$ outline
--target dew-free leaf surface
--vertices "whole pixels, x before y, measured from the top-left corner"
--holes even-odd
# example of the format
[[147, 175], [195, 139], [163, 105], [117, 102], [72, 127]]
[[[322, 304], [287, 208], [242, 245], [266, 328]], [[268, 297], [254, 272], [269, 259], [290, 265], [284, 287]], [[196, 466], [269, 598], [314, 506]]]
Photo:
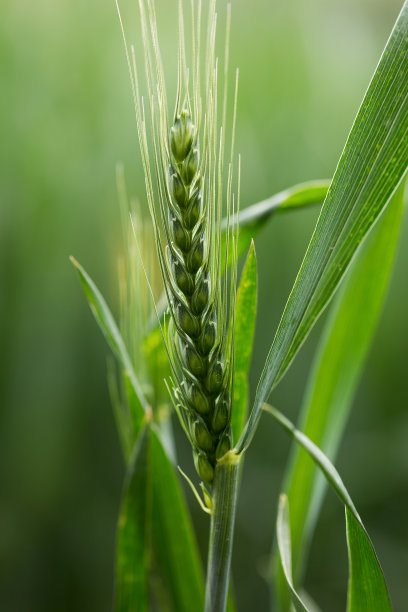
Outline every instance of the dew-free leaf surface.
[[151, 551], [151, 473], [149, 468], [150, 454], [149, 431], [145, 426], [134, 449], [134, 454], [129, 467], [125, 481], [117, 532], [117, 546], [115, 584], [115, 612], [147, 612], [149, 608], [149, 600], [148, 581]]
[[[278, 423], [305, 449], [324, 475], [328, 482], [345, 506], [346, 512], [346, 532], [349, 551], [349, 571], [348, 612], [376, 612], [380, 610], [384, 612], [391, 612], [390, 600], [384, 576], [373, 546], [348, 492], [337, 470], [326, 456], [305, 434], [300, 431], [281, 413], [273, 407], [265, 405], [264, 409], [275, 418]], [[297, 610], [308, 609], [293, 586], [292, 575], [290, 535], [290, 522], [287, 508], [288, 504], [287, 495], [282, 495], [281, 500], [282, 507], [278, 513], [277, 528], [278, 546], [282, 564], [284, 578], [286, 582], [290, 597]]]
[[349, 558], [349, 579], [347, 612], [375, 612], [380, 610], [384, 612], [391, 612], [392, 609], [384, 577], [371, 541], [361, 524], [350, 510], [346, 506], [346, 527]]
[[330, 186], [313, 235], [284, 312], [260, 378], [253, 407], [249, 419], [237, 448], [241, 452], [246, 449], [255, 431], [262, 409], [262, 405], [288, 368], [301, 345], [338, 286], [360, 244], [383, 210], [406, 172], [408, 159], [408, 4], [405, 2], [359, 110]]
[[255, 328], [257, 304], [257, 263], [254, 243], [252, 241], [242, 273], [237, 295], [235, 314], [235, 343], [234, 392], [231, 425], [234, 441], [238, 440], [242, 432], [245, 423], [248, 405], [248, 373], [250, 364]]
[[118, 526], [115, 601], [115, 612], [137, 612], [151, 609], [152, 601], [159, 605], [160, 593], [164, 593], [167, 608], [175, 612], [189, 612], [202, 609], [204, 605], [204, 584], [202, 568], [190, 518], [175, 469], [164, 449], [159, 436], [151, 425], [147, 425], [140, 434], [126, 477]]
[[[295, 185], [276, 194], [267, 199], [249, 206], [242, 210], [239, 214], [239, 228], [238, 257], [247, 251], [250, 246], [252, 238], [255, 238], [265, 225], [274, 215], [317, 204], [323, 203], [329, 187], [330, 182], [326, 180], [314, 180]], [[222, 222], [223, 239], [224, 239], [228, 221], [225, 217]], [[230, 227], [232, 228], [237, 219], [231, 218], [229, 222]], [[226, 250], [222, 247], [222, 254]]]
[[139, 404], [138, 409], [142, 415], [148, 408], [148, 404], [136, 375], [128, 352], [118, 327], [112, 314], [105, 300], [97, 287], [85, 270], [72, 256], [71, 261], [76, 269], [92, 312], [101, 330], [113, 352], [123, 367], [132, 385]]
[[[300, 420], [300, 429], [321, 448], [330, 459], [334, 459], [352, 404], [354, 395], [378, 320], [391, 273], [400, 231], [403, 207], [403, 187], [399, 187], [387, 209], [354, 261], [334, 303], [320, 340], [310, 377]], [[290, 518], [291, 524], [293, 571], [297, 580], [301, 579], [302, 569], [311, 536], [315, 526], [324, 493], [324, 480], [318, 476], [316, 466], [306, 451], [294, 445], [283, 488], [288, 497], [291, 509]], [[283, 576], [279, 575], [277, 589], [281, 593]]]
[[292, 573], [291, 544], [290, 522], [289, 515], [289, 504], [286, 494], [281, 494], [279, 500], [278, 513], [276, 527], [278, 547], [282, 570], [289, 590], [291, 600], [296, 611], [303, 612], [309, 612], [308, 608], [295, 589], [293, 584]]
[[204, 585], [203, 572], [191, 521], [182, 492], [179, 479], [174, 467], [168, 457], [157, 433], [152, 429], [150, 433], [151, 439], [151, 463], [150, 468], [152, 476], [153, 499], [152, 510], [152, 537], [154, 554], [172, 604], [174, 612], [190, 612], [195, 609], [202, 610], [204, 606]]

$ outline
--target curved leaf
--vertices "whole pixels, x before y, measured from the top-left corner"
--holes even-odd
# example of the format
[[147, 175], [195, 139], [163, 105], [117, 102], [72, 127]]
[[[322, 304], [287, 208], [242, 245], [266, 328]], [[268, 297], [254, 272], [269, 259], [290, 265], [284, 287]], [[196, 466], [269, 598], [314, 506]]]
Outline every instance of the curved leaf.
[[349, 560], [349, 572], [348, 603], [347, 608], [348, 612], [388, 612], [393, 612], [384, 578], [373, 546], [366, 532], [349, 508], [346, 507], [346, 525]]
[[296, 428], [294, 424], [275, 408], [266, 404], [262, 407], [267, 413], [272, 415], [275, 419], [285, 430], [288, 433], [305, 449], [324, 475], [329, 483], [343, 503], [349, 508], [358, 520], [361, 520], [348, 492], [343, 483], [342, 479], [334, 466], [320, 448], [309, 439], [306, 435]]
[[289, 513], [289, 505], [287, 496], [285, 494], [281, 494], [279, 500], [276, 531], [277, 529], [277, 540], [282, 569], [289, 591], [293, 604], [296, 610], [302, 612], [309, 612], [308, 608], [294, 588], [292, 577], [291, 546], [291, 539]]
[[[93, 314], [98, 324], [110, 347], [124, 369], [125, 373], [125, 380], [129, 381], [134, 391], [132, 399], [132, 412], [129, 416], [129, 421], [134, 425], [143, 421], [145, 416], [149, 411], [148, 404], [136, 375], [129, 355], [118, 327], [110, 310], [98, 288], [81, 265], [72, 256], [70, 259], [77, 271], [87, 299]], [[133, 441], [136, 441], [139, 431], [134, 430]], [[125, 438], [127, 434], [121, 433], [121, 439]], [[121, 421], [118, 421], [118, 427], [121, 428]]]
[[118, 327], [108, 306], [98, 288], [82, 266], [74, 257], [70, 257], [71, 262], [74, 264], [90, 307], [98, 325], [115, 355], [119, 360], [127, 374], [138, 398], [141, 405], [145, 411], [148, 404], [134, 370], [124, 342]]
[[243, 452], [247, 447], [253, 435], [261, 413], [262, 405], [288, 368], [298, 350], [335, 291], [360, 244], [381, 213], [406, 172], [408, 161], [408, 8], [407, 1], [401, 12], [360, 108], [339, 162], [310, 243], [285, 309], [260, 378], [253, 408], [248, 422], [237, 448], [238, 452]]
[[[383, 216], [354, 261], [333, 306], [323, 332], [311, 373], [300, 420], [300, 429], [318, 445], [330, 459], [334, 459], [351, 407], [353, 398], [381, 310], [390, 277], [400, 231], [403, 207], [403, 187], [399, 187]], [[291, 506], [291, 522], [293, 569], [296, 580], [300, 577], [305, 556], [320, 508], [324, 490], [324, 481], [317, 473], [316, 467], [306, 452], [298, 447], [294, 446], [284, 486]]]
[[[320, 204], [324, 201], [330, 182], [326, 180], [314, 180], [298, 184], [276, 194], [267, 199], [245, 208], [239, 214], [239, 229], [238, 256], [241, 256], [250, 246], [251, 240], [256, 237], [270, 218], [276, 214], [316, 204]], [[222, 222], [222, 227], [223, 235], [225, 235], [228, 221], [225, 217]], [[229, 220], [230, 227], [232, 228], [237, 219], [232, 217]], [[221, 251], [223, 254], [225, 250], [223, 247]]]
[[[347, 490], [335, 467], [320, 449], [304, 434], [295, 427], [282, 413], [270, 406], [264, 404], [264, 409], [275, 418], [280, 425], [307, 451], [313, 460], [320, 469], [335, 492], [346, 507], [347, 529], [347, 538], [349, 549], [349, 597], [348, 612], [390, 612], [391, 608], [388, 592], [384, 576], [370, 539]], [[294, 597], [292, 579], [288, 580], [287, 570], [283, 567], [292, 602]], [[286, 529], [289, 534], [291, 527], [287, 525]], [[288, 522], [288, 516], [285, 520]]]

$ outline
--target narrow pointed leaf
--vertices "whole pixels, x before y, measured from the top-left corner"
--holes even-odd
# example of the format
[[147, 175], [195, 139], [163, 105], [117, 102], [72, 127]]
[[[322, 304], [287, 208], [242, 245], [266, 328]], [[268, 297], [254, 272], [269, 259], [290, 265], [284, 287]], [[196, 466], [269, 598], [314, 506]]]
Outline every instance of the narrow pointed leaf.
[[136, 392], [132, 379], [132, 377], [127, 370], [122, 370], [122, 376], [126, 398], [127, 410], [129, 416], [132, 445], [134, 445], [143, 426], [146, 420], [149, 416], [148, 407], [146, 411], [142, 411], [139, 397]]
[[360, 244], [381, 213], [406, 172], [408, 160], [408, 2], [405, 3], [360, 108], [339, 162], [310, 243], [285, 309], [259, 381], [253, 409], [238, 446], [240, 452], [244, 451], [252, 438], [261, 413], [262, 405], [288, 368], [301, 345], [338, 286]]
[[162, 592], [169, 608], [174, 612], [189, 612], [195, 609], [202, 609], [204, 605], [204, 582], [200, 558], [190, 519], [178, 478], [156, 431], [149, 424], [141, 431], [126, 478], [118, 526], [115, 600], [115, 612], [137, 612], [150, 609], [152, 599], [156, 602]]
[[[163, 382], [164, 378], [168, 380], [172, 373], [171, 370], [168, 356], [162, 334], [162, 331], [159, 326], [156, 315], [155, 320], [155, 326], [146, 337], [143, 341], [143, 349], [148, 369], [149, 379], [153, 388], [153, 394], [157, 404], [166, 404], [169, 400], [168, 392]], [[162, 324], [164, 336], [168, 331], [164, 320]]]
[[[351, 408], [354, 395], [378, 320], [391, 273], [400, 231], [403, 207], [403, 187], [399, 187], [387, 209], [353, 263], [332, 308], [318, 347], [302, 409], [300, 429], [320, 447], [330, 459], [334, 459]], [[324, 480], [318, 474], [314, 463], [306, 452], [296, 445], [293, 450], [284, 484], [284, 490], [288, 496], [291, 507], [291, 522], [293, 569], [296, 579], [300, 578], [309, 543], [321, 505], [324, 489]], [[279, 578], [282, 584], [283, 578], [282, 573]]]
[[110, 354], [107, 363], [107, 379], [109, 394], [118, 430], [122, 450], [126, 466], [128, 465], [135, 442], [132, 429], [128, 407], [123, 400], [119, 389], [117, 368], [115, 360]]
[[291, 599], [296, 610], [302, 612], [309, 612], [308, 608], [294, 588], [292, 577], [291, 550], [291, 539], [289, 513], [289, 503], [286, 495], [280, 494], [279, 503], [276, 530], [277, 528], [277, 537], [278, 547], [282, 569], [289, 591]]
[[294, 424], [275, 408], [268, 405], [264, 405], [264, 409], [267, 413], [272, 415], [275, 419], [294, 439], [299, 444], [304, 448], [322, 472], [333, 489], [344, 504], [352, 511], [355, 516], [359, 519], [358, 514], [346, 488], [345, 487], [339, 474], [336, 469], [327, 457], [318, 446], [311, 441], [305, 434], [296, 428]]
[[[379, 610], [386, 612], [391, 612], [390, 601], [384, 576], [370, 539], [347, 490], [337, 470], [326, 456], [305, 434], [300, 431], [281, 413], [273, 407], [265, 405], [264, 409], [275, 418], [280, 425], [305, 449], [324, 475], [331, 486], [346, 508], [346, 516], [349, 521], [347, 525], [347, 533], [350, 563], [349, 568], [349, 603], [348, 612], [375, 612]], [[361, 602], [375, 601], [375, 597], [380, 597], [377, 601], [377, 607], [368, 607], [358, 608]], [[293, 602], [292, 588], [284, 571], [291, 598]], [[349, 516], [354, 519], [350, 522]], [[290, 534], [290, 527], [287, 528]]]
[[147, 612], [149, 608], [148, 580], [149, 574], [151, 547], [150, 543], [151, 531], [151, 494], [150, 449], [149, 431], [146, 427], [142, 432], [135, 447], [134, 454], [126, 476], [118, 525], [117, 540], [116, 574], [115, 593], [115, 612]]
[[[252, 239], [254, 239], [273, 215], [316, 204], [320, 204], [324, 201], [330, 182], [326, 180], [313, 180], [293, 186], [272, 196], [265, 200], [252, 205], [242, 210], [239, 215], [239, 231], [238, 254], [240, 256], [248, 250]], [[222, 224], [223, 235], [225, 236], [228, 220], [224, 218]], [[231, 218], [229, 222], [231, 228], [237, 219]]]
[[234, 380], [234, 392], [232, 418], [231, 424], [233, 436], [233, 440], [238, 440], [242, 432], [246, 419], [248, 404], [248, 375], [252, 351], [255, 328], [257, 304], [257, 267], [255, 247], [252, 241], [242, 273], [237, 295], [235, 315], [235, 357]]
[[349, 560], [349, 579], [347, 612], [354, 612], [391, 612], [392, 608], [384, 578], [373, 546], [366, 532], [349, 508], [346, 507], [346, 525]]
[[111, 312], [102, 295], [95, 284], [81, 265], [71, 256], [71, 260], [77, 271], [87, 299], [96, 320], [110, 347], [117, 358], [122, 365], [126, 372], [134, 389], [140, 405], [139, 411], [146, 410], [148, 405], [140, 384], [137, 378], [132, 365], [131, 360], [118, 327]]
[[190, 612], [194, 610], [202, 610], [204, 606], [204, 582], [202, 568], [196, 541], [193, 532], [191, 522], [181, 489], [180, 483], [174, 467], [170, 461], [156, 432], [152, 429], [150, 433], [151, 439], [151, 471], [153, 496], [152, 515], [152, 532], [154, 556], [164, 582], [172, 608], [176, 612]]

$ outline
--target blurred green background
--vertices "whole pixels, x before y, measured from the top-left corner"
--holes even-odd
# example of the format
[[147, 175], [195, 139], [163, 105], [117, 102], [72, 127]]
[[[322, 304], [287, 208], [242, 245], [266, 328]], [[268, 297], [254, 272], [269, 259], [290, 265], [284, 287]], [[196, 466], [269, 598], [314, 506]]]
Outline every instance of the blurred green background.
[[[113, 0], [83, 2], [79, 0], [1, 0], [0, 9], [0, 609], [6, 611], [108, 611], [111, 607], [115, 528], [124, 470], [107, 392], [106, 377], [107, 347], [91, 316], [68, 256], [73, 253], [92, 275], [117, 313], [116, 261], [122, 244], [115, 184], [115, 163], [123, 160], [131, 192], [144, 201], [144, 189], [126, 64]], [[246, 206], [300, 181], [331, 176], [363, 95], [403, 0], [252, 0], [233, 0], [231, 63], [240, 67], [237, 149], [243, 156], [242, 205]], [[406, 611], [408, 559], [408, 424], [406, 379], [408, 290], [406, 278], [408, 224], [406, 216], [392, 283], [337, 464], [373, 539], [389, 583], [396, 610]], [[247, 456], [238, 517], [233, 568], [240, 610], [267, 609], [267, 556], [271, 545], [277, 497], [290, 442], [273, 423], [265, 419]], [[252, 390], [316, 220], [317, 209], [275, 218], [256, 242], [260, 274], [260, 301], [252, 379]], [[347, 574], [343, 511], [335, 497], [328, 495], [311, 555], [307, 579], [308, 589], [326, 611], [344, 610]], [[296, 419], [321, 322], [272, 398], [276, 406]], [[156, 0], [170, 83], [174, 77], [176, 40], [175, 0]], [[121, 0], [127, 32], [138, 41], [136, 0]], [[207, 524], [187, 491], [204, 554]], [[182, 464], [191, 472], [191, 455], [182, 436], [178, 436]], [[225, 2], [218, 0], [221, 17], [225, 14]]]

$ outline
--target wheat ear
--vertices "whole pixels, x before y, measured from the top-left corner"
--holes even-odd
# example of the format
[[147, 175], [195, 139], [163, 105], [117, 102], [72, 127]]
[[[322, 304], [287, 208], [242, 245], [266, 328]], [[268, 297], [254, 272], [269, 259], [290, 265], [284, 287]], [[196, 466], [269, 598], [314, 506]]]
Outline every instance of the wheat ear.
[[[233, 143], [231, 149], [231, 160], [225, 172], [223, 167], [225, 130], [217, 128], [217, 64], [214, 51], [216, 22], [215, 1], [209, 1], [204, 99], [200, 95], [200, 60], [201, 2], [192, 3], [192, 69], [187, 68], [182, 3], [179, 3], [179, 34], [178, 85], [174, 115], [169, 123], [163, 70], [159, 47], [154, 4], [152, 0], [139, 0], [145, 57], [145, 68], [151, 124], [150, 139], [148, 134], [144, 101], [139, 92], [135, 52], [127, 53], [133, 90], [139, 139], [146, 180], [147, 196], [154, 227], [157, 250], [170, 312], [169, 324], [164, 326], [164, 336], [173, 373], [170, 383], [174, 404], [181, 423], [192, 445], [196, 470], [202, 480], [211, 485], [217, 460], [232, 448], [231, 426], [234, 360], [234, 317], [235, 303], [237, 226], [227, 233], [225, 253], [221, 252], [221, 219], [224, 199], [228, 215], [234, 215], [235, 201], [232, 191], [232, 165]], [[232, 257], [233, 265], [229, 282], [220, 267]], [[191, 102], [189, 94], [189, 77], [191, 71], [194, 91]], [[225, 121], [227, 89], [225, 84], [223, 116]], [[226, 188], [222, 185], [224, 173], [228, 176]]]

